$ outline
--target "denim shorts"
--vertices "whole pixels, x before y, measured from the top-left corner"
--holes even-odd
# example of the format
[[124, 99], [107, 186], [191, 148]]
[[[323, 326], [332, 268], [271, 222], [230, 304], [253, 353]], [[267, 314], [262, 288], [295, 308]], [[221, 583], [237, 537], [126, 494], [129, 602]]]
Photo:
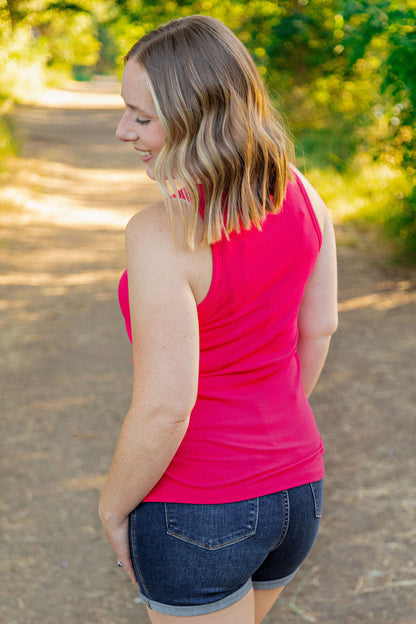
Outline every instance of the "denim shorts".
[[238, 601], [251, 589], [270, 589], [284, 586], [291, 580], [310, 551], [316, 538], [322, 513], [323, 480], [279, 492], [244, 501], [222, 504], [142, 503], [131, 513], [129, 531], [131, 555], [143, 602], [150, 608], [161, 613], [179, 616], [201, 615], [222, 609]]

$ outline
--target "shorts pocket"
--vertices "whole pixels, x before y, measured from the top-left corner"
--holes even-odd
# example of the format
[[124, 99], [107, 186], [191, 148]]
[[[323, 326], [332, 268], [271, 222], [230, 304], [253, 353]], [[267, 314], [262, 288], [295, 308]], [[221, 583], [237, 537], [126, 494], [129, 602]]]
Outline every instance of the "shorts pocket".
[[237, 543], [254, 535], [257, 527], [259, 502], [258, 498], [239, 502], [220, 504], [201, 504], [165, 503], [165, 513], [167, 534], [180, 540], [208, 550], [216, 550]]
[[315, 518], [322, 518], [323, 502], [323, 479], [315, 482], [310, 483], [310, 487], [311, 489], [314, 502], [315, 512]]

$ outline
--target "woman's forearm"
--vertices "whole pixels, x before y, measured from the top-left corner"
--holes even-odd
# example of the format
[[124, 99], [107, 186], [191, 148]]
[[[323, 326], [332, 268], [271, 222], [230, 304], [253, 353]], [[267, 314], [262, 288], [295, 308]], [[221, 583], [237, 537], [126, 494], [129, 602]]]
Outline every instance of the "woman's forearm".
[[297, 349], [301, 367], [301, 377], [302, 383], [306, 396], [310, 396], [318, 380], [324, 365], [327, 356], [331, 338], [331, 335], [324, 335], [312, 337], [299, 335]]
[[143, 499], [156, 484], [162, 476], [176, 452], [186, 432], [189, 420], [186, 416], [181, 417], [163, 414], [162, 410], [152, 413], [139, 414], [139, 409], [131, 409], [126, 416], [120, 435], [109, 474], [101, 495], [100, 504], [100, 517], [104, 523], [117, 523], [121, 518], [125, 518]]

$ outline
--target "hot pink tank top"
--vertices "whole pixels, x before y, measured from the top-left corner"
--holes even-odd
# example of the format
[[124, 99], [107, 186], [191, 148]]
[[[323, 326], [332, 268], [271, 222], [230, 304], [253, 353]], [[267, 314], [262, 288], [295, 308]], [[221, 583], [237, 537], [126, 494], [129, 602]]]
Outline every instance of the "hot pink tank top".
[[[198, 307], [200, 342], [200, 360], [198, 394], [185, 437], [164, 475], [144, 500], [163, 502], [222, 503], [242, 500], [272, 493], [321, 479], [323, 475], [323, 445], [310, 407], [301, 384], [299, 359], [297, 354], [298, 314], [306, 283], [315, 263], [321, 244], [321, 231], [312, 207], [300, 180], [296, 178], [288, 187], [284, 203], [278, 215], [268, 215], [260, 232], [255, 228], [230, 235], [230, 240], [223, 239], [212, 245], [213, 263], [212, 282], [207, 296]], [[127, 272], [120, 279], [119, 299], [130, 341], [131, 335]], [[200, 213], [204, 212], [204, 198], [200, 197]]]

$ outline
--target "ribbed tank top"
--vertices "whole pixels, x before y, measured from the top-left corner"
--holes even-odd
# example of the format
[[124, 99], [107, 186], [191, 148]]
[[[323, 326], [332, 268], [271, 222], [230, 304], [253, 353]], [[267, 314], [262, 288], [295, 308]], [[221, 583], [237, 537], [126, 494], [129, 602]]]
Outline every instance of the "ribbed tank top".
[[[286, 196], [279, 214], [266, 216], [261, 232], [254, 227], [231, 235], [212, 245], [213, 265], [212, 281], [207, 296], [198, 306], [200, 342], [199, 380], [197, 398], [184, 439], [162, 478], [144, 500], [161, 502], [222, 503], [238, 501], [272, 493], [321, 479], [323, 475], [323, 445], [311, 408], [302, 388], [297, 350], [298, 328], [298, 314], [306, 283], [311, 273], [321, 246], [321, 231], [309, 199], [300, 180], [296, 177], [288, 186]], [[130, 341], [131, 335], [127, 272], [123, 273], [119, 286], [119, 299]], [[200, 214], [204, 213], [205, 202], [201, 193]]]

